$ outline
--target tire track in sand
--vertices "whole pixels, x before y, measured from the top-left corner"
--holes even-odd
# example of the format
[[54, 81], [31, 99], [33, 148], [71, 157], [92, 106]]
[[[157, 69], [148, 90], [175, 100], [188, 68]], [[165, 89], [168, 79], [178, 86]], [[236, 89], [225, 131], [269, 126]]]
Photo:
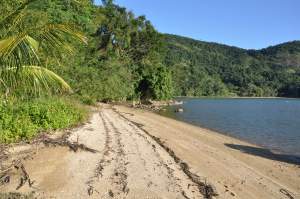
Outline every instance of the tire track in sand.
[[127, 175], [125, 159], [125, 154], [123, 149], [123, 145], [121, 141], [121, 134], [115, 126], [107, 117], [104, 111], [102, 111], [99, 113], [103, 124], [105, 133], [105, 146], [103, 152], [102, 157], [99, 161], [95, 170], [94, 174], [87, 183], [88, 187], [88, 192], [91, 198], [97, 197], [104, 198], [125, 198], [129, 190], [127, 187]]
[[146, 195], [149, 198], [203, 198], [202, 194], [199, 191], [196, 184], [190, 180], [167, 152], [148, 135], [131, 122], [125, 119], [120, 115], [111, 109], [105, 109], [105, 114], [111, 125], [115, 124], [115, 131], [120, 133], [121, 140], [123, 141], [124, 145], [122, 145], [128, 164], [125, 165], [129, 175], [127, 176], [128, 182], [128, 187], [130, 191], [127, 198], [145, 198]]

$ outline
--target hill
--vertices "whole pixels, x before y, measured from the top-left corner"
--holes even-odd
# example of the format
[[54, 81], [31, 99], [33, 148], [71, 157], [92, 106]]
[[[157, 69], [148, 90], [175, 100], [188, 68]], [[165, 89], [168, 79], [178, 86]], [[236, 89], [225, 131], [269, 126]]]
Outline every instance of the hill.
[[248, 50], [216, 43], [200, 41], [175, 35], [166, 34], [164, 35], [167, 47], [167, 54], [165, 62], [172, 72], [176, 95], [185, 96], [221, 96], [226, 95], [249, 96], [275, 96], [300, 97], [300, 82], [299, 78], [300, 70], [300, 41], [294, 41], [285, 43], [259, 50]]

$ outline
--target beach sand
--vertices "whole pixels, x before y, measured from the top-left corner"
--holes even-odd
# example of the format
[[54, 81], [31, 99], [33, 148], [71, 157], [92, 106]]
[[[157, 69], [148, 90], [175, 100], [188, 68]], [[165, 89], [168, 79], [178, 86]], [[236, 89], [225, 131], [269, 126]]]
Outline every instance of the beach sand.
[[[27, 183], [16, 192], [27, 193], [34, 191], [34, 195], [40, 198], [60, 198], [64, 199], [89, 198], [134, 198], [138, 199], [145, 198], [203, 198], [211, 196], [215, 198], [234, 198], [251, 199], [266, 198], [283, 199], [300, 198], [300, 167], [298, 162], [291, 157], [273, 153], [254, 145], [202, 128], [161, 116], [147, 111], [134, 109], [123, 106], [102, 105], [102, 108], [93, 114], [90, 122], [72, 131], [68, 139], [74, 142], [82, 144], [98, 151], [94, 153], [83, 151], [74, 152], [65, 147], [32, 147], [35, 153], [30, 158], [24, 161], [24, 166], [34, 184], [30, 187]], [[10, 183], [0, 186], [0, 193], [15, 192], [19, 182], [19, 173], [12, 170]], [[13, 154], [7, 161], [11, 161], [16, 158]], [[218, 195], [213, 196], [216, 191]]]

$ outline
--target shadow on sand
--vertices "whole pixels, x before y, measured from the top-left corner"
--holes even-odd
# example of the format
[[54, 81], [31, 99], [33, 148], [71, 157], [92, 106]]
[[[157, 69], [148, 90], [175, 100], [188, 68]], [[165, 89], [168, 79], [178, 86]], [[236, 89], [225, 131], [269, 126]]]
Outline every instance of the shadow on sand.
[[229, 147], [230, 148], [238, 150], [242, 152], [261, 157], [273, 160], [284, 162], [297, 165], [300, 165], [300, 156], [291, 155], [283, 154], [278, 154], [274, 153], [268, 149], [261, 148], [250, 146], [243, 145], [231, 144], [226, 143], [225, 146]]

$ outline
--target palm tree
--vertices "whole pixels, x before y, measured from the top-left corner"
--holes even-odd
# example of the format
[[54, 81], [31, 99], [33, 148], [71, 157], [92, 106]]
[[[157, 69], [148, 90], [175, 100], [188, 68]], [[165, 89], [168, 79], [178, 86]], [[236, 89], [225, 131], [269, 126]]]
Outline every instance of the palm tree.
[[71, 90], [70, 86], [59, 76], [53, 72], [41, 66], [41, 54], [45, 57], [52, 56], [56, 56], [62, 53], [68, 53], [72, 52], [72, 48], [67, 41], [75, 39], [86, 43], [86, 38], [80, 33], [66, 25], [58, 24], [46, 24], [36, 27], [29, 27], [25, 24], [26, 16], [25, 12], [28, 6], [37, 0], [28, 0], [17, 9], [1, 19], [0, 22], [0, 91], [6, 98], [15, 91], [18, 90], [18, 92], [29, 93], [39, 94], [44, 91], [51, 92], [70, 92]]

